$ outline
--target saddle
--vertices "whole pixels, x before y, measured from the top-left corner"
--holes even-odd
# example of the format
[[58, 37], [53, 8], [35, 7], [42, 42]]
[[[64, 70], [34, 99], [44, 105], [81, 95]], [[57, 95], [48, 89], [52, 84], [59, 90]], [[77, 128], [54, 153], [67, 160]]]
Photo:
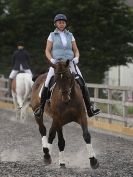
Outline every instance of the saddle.
[[[49, 101], [50, 99], [50, 98], [52, 95], [52, 93], [56, 83], [54, 77], [55, 76], [52, 76], [49, 83], [47, 97]], [[79, 85], [81, 89], [82, 89], [82, 88], [85, 84], [85, 82], [81, 76], [77, 74], [74, 74], [75, 79], [76, 81]], [[41, 97], [41, 94], [44, 84], [43, 84], [39, 94], [39, 97]]]
[[[51, 77], [48, 89], [48, 98], [49, 100], [51, 96], [56, 83], [53, 75], [52, 78]], [[75, 79], [78, 84], [79, 84], [80, 88], [84, 86], [85, 84], [85, 82], [81, 76], [77, 74], [74, 74]]]

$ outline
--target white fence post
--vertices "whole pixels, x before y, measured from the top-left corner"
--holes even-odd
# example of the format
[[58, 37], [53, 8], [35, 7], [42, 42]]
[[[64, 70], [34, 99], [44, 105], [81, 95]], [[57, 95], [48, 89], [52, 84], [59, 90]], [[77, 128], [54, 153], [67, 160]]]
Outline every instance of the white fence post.
[[127, 118], [126, 120], [127, 112], [127, 107], [125, 106], [126, 100], [126, 91], [123, 91], [122, 97], [122, 101], [123, 109], [122, 111], [123, 115], [124, 125], [127, 126]]
[[[108, 105], [108, 113], [110, 118], [109, 119], [109, 123], [113, 122], [112, 121], [112, 106], [109, 102]], [[110, 89], [108, 89], [108, 100], [112, 100], [112, 90]]]

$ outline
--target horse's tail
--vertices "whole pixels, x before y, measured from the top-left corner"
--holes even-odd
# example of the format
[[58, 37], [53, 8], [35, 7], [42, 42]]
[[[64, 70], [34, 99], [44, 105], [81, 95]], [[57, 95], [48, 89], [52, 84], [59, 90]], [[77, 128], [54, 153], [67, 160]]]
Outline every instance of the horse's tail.
[[30, 74], [26, 74], [28, 75], [24, 75], [24, 84], [25, 88], [24, 97], [23, 101], [24, 99], [23, 104], [29, 100], [27, 99], [30, 99], [32, 87], [33, 83], [32, 78]]
[[24, 81], [22, 74], [18, 74], [16, 77], [16, 94], [18, 106], [21, 108], [23, 105], [23, 94], [25, 90]]
[[22, 73], [24, 74], [18, 74], [16, 78], [16, 84], [17, 88], [16, 86], [17, 100], [18, 104], [20, 108], [23, 107], [23, 106], [27, 101], [30, 97], [31, 91], [31, 90], [33, 83], [31, 75], [27, 73]]

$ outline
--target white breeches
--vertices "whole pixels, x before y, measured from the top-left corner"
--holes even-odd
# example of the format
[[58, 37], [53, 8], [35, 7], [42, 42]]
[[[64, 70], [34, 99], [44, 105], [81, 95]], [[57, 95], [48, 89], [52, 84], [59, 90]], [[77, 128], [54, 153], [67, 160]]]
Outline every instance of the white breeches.
[[[49, 85], [50, 80], [53, 75], [54, 77], [54, 68], [50, 67], [49, 69], [45, 83], [45, 87], [48, 87]], [[77, 74], [78, 73], [82, 78], [82, 75], [77, 65], [76, 64], [74, 68], [74, 65], [72, 61], [70, 61], [69, 65], [71, 73], [73, 72], [73, 73]], [[75, 68], [76, 66], [76, 70]]]
[[[17, 74], [19, 71], [17, 70], [12, 70], [9, 76], [10, 79], [14, 79]], [[30, 69], [25, 69], [27, 70], [23, 70], [25, 73], [29, 73], [32, 77], [32, 73]]]
[[[71, 73], [73, 72], [73, 73], [77, 74], [77, 73], [82, 77], [83, 77], [77, 65], [74, 66], [73, 62], [71, 60], [69, 64]], [[76, 66], [76, 70], [75, 68]]]

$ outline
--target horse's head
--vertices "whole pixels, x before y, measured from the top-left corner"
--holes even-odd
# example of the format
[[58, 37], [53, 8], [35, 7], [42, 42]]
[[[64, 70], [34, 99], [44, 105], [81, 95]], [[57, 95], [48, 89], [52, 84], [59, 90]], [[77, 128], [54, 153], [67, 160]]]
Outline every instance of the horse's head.
[[70, 96], [73, 84], [74, 84], [74, 77], [71, 73], [69, 67], [69, 61], [70, 60], [64, 61], [60, 60], [62, 61], [57, 62], [54, 68], [55, 68], [55, 79], [60, 91], [62, 95], [62, 101], [66, 102], [66, 103], [70, 101]]

